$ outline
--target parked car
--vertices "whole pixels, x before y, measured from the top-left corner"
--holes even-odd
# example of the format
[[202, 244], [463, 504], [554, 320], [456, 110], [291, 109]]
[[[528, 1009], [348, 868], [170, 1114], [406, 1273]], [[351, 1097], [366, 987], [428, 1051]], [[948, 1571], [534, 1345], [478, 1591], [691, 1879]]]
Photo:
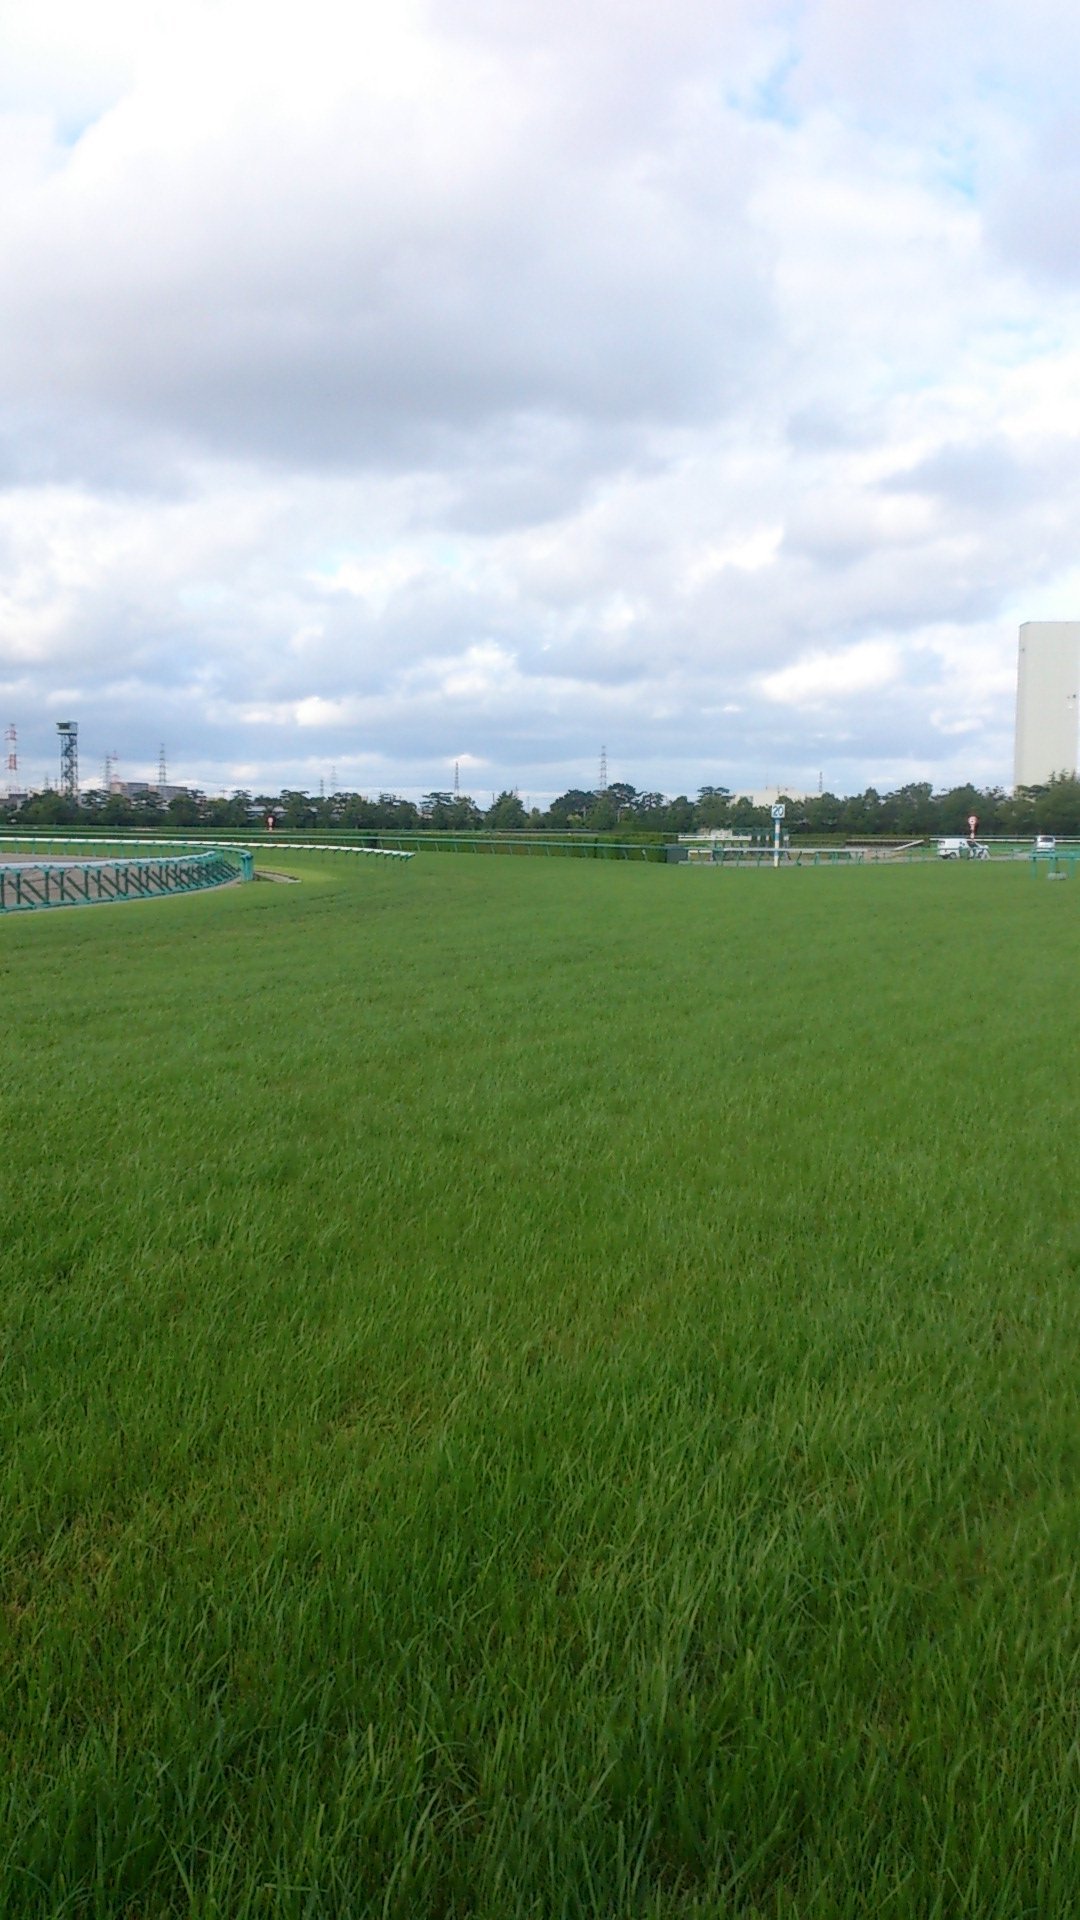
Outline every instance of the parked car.
[[1042, 834], [1035, 837], [1035, 852], [1052, 853], [1056, 851], [1056, 836]]

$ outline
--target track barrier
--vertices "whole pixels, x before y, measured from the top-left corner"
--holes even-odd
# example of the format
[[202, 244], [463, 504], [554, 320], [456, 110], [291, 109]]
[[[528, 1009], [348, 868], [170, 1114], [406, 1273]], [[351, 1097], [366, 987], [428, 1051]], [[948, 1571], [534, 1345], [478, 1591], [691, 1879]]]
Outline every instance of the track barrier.
[[0, 913], [171, 896], [203, 890], [254, 878], [254, 855], [244, 849], [219, 847], [158, 855], [43, 860], [32, 855], [5, 859], [11, 845], [0, 840]]

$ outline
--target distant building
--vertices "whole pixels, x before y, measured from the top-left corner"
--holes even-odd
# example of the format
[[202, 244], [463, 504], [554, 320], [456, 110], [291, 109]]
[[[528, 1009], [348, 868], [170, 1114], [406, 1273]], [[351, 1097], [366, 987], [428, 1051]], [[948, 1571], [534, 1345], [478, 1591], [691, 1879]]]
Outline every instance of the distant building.
[[762, 789], [754, 791], [748, 796], [756, 807], [769, 806], [786, 800], [797, 801], [804, 801], [818, 796], [789, 787], [768, 786]]
[[160, 786], [155, 783], [140, 780], [123, 781], [114, 778], [110, 783], [109, 792], [130, 799], [151, 799], [165, 806], [174, 798], [199, 798], [197, 791], [186, 786], [170, 784]]
[[1040, 621], [1021, 624], [1019, 638], [1014, 775], [1015, 787], [1044, 786], [1054, 774], [1076, 775], [1078, 755], [1078, 714], [1080, 687], [1080, 621]]
[[703, 829], [688, 833], [680, 833], [677, 837], [679, 843], [694, 844], [741, 842], [749, 842], [752, 836], [748, 833], [741, 833], [731, 828], [715, 828], [713, 829]]

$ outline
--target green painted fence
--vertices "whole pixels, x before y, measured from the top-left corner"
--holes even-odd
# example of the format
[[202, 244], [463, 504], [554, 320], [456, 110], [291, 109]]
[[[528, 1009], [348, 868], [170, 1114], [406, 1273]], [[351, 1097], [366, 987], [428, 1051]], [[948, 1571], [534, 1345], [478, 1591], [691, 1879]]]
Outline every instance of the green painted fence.
[[254, 856], [246, 850], [221, 848], [157, 856], [42, 861], [33, 855], [4, 860], [6, 848], [0, 845], [0, 913], [178, 895], [254, 878]]

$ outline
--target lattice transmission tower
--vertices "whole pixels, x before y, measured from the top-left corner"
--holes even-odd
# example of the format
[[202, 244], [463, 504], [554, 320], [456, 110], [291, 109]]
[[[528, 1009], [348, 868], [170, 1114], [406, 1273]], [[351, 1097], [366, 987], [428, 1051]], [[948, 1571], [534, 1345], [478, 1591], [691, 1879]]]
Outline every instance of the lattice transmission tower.
[[60, 746], [60, 772], [59, 789], [62, 796], [77, 805], [79, 798], [78, 742], [78, 722], [57, 722], [57, 730]]
[[8, 792], [11, 794], [18, 790], [17, 730], [13, 721], [5, 730], [6, 767]]
[[163, 742], [159, 749], [158, 782], [158, 788], [159, 792], [167, 786], [167, 772], [165, 746]]
[[607, 757], [606, 746], [602, 746], [600, 758], [599, 779], [599, 786], [598, 791], [603, 792], [607, 790], [608, 782]]

